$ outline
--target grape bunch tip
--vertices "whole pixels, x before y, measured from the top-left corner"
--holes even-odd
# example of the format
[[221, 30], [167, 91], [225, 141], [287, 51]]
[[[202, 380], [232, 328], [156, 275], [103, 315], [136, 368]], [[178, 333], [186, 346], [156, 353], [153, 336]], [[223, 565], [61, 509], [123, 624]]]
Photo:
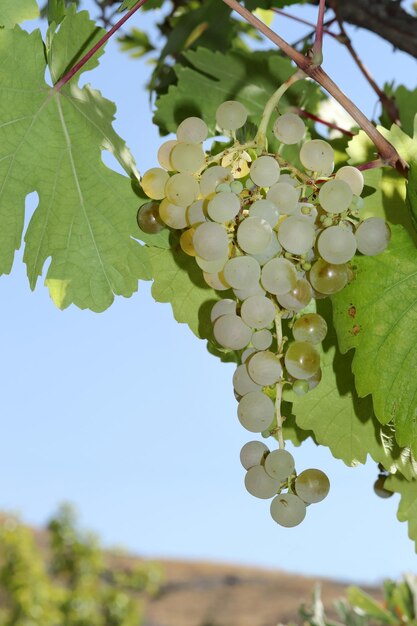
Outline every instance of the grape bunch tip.
[[[301, 117], [293, 113], [278, 115], [271, 128], [275, 138], [283, 145], [300, 145], [299, 158], [304, 172], [281, 160], [279, 155], [257, 150], [256, 142], [241, 144], [234, 139], [236, 131], [246, 124], [248, 113], [241, 102], [225, 101], [216, 110], [216, 123], [220, 133], [232, 140], [222, 153], [212, 155], [205, 152], [203, 145], [209, 133], [205, 120], [197, 117], [185, 118], [177, 128], [177, 139], [163, 142], [158, 152], [159, 166], [143, 173], [141, 187], [150, 200], [138, 210], [138, 225], [145, 233], [156, 234], [166, 227], [180, 232], [180, 245], [185, 254], [194, 257], [207, 284], [217, 292], [227, 292], [227, 296], [217, 301], [210, 312], [214, 338], [222, 349], [240, 352], [240, 363], [233, 374], [233, 386], [238, 405], [238, 420], [248, 432], [276, 435], [280, 448], [271, 451], [262, 441], [250, 441], [242, 447], [240, 458], [246, 472], [245, 487], [250, 494], [260, 499], [271, 499], [270, 512], [273, 520], [283, 527], [295, 527], [304, 520], [307, 506], [322, 501], [331, 489], [328, 477], [320, 469], [308, 469], [297, 474], [293, 456], [284, 447], [280, 401], [284, 384], [298, 395], [306, 395], [319, 384], [321, 377], [319, 345], [327, 336], [326, 320], [316, 312], [302, 311], [315, 300], [340, 292], [353, 277], [350, 263], [356, 253], [375, 255], [384, 251], [390, 240], [390, 230], [384, 219], [377, 217], [362, 219], [360, 213], [364, 180], [361, 170], [348, 165], [334, 171], [334, 151], [329, 143], [320, 139], [305, 140], [306, 128]], [[283, 337], [282, 320], [286, 321], [294, 339]], [[377, 492], [385, 491], [381, 481], [374, 487]]]

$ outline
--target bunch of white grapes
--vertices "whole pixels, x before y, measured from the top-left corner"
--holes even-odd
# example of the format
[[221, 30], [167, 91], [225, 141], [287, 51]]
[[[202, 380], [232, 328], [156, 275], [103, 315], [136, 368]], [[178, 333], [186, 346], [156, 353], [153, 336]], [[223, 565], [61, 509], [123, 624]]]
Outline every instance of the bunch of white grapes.
[[[316, 346], [326, 337], [327, 324], [318, 313], [302, 312], [312, 300], [340, 292], [354, 276], [349, 263], [357, 252], [367, 255], [381, 254], [390, 241], [390, 229], [380, 217], [360, 219], [364, 181], [361, 170], [346, 165], [334, 173], [334, 150], [328, 142], [318, 139], [303, 141], [306, 131], [303, 120], [292, 112], [278, 116], [273, 125], [273, 134], [283, 144], [300, 144], [299, 159], [304, 171], [284, 162], [279, 155], [267, 152], [254, 141], [242, 145], [237, 140], [218, 155], [206, 154], [203, 145], [208, 136], [208, 127], [202, 118], [188, 117], [177, 127], [177, 139], [164, 142], [157, 153], [160, 166], [146, 171], [141, 180], [142, 189], [151, 200], [138, 211], [138, 224], [145, 233], [156, 233], [167, 226], [181, 232], [180, 245], [183, 251], [194, 258], [209, 286], [227, 296], [216, 302], [211, 311], [214, 338], [222, 348], [238, 352], [241, 360], [232, 380], [238, 404], [238, 419], [252, 433], [277, 433], [280, 408], [273, 399], [279, 386], [288, 385], [299, 395], [306, 394], [321, 381], [320, 356]], [[284, 526], [295, 526], [305, 517], [306, 504], [321, 501], [329, 491], [328, 477], [319, 470], [309, 469], [297, 476], [292, 455], [283, 448], [270, 452], [262, 442], [249, 442], [242, 450], [241, 462], [247, 471], [245, 485], [250, 494], [260, 498], [272, 498], [271, 513], [274, 520]], [[244, 106], [236, 101], [225, 101], [216, 111], [217, 128], [225, 135], [235, 139], [235, 132], [245, 124], [248, 115]], [[282, 337], [281, 318], [288, 319], [294, 341]]]

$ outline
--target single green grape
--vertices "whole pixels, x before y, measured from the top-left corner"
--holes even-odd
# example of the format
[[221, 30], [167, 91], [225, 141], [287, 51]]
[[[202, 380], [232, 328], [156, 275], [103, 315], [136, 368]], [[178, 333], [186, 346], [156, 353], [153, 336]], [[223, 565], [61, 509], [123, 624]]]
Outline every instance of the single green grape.
[[384, 474], [380, 474], [375, 482], [373, 487], [375, 494], [381, 498], [385, 498], [383, 499], [390, 498], [393, 494], [393, 492], [386, 489], [384, 485], [385, 485], [386, 477]]
[[329, 492], [330, 486], [329, 480], [326, 474], [320, 470], [316, 469], [307, 469], [297, 476], [295, 483], [295, 490], [298, 496], [307, 504], [320, 502], [326, 497]]
[[160, 218], [159, 213], [159, 203], [155, 202], [148, 202], [140, 207], [137, 214], [137, 222], [140, 229], [144, 232], [148, 234], [156, 234], [163, 230], [165, 226]]

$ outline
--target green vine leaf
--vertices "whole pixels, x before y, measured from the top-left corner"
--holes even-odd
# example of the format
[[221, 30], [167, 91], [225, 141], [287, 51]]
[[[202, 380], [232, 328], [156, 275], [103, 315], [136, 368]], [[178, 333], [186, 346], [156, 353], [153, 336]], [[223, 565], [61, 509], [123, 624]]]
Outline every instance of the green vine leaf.
[[[34, 288], [46, 261], [51, 259], [45, 281], [57, 306], [64, 308], [73, 303], [82, 308], [102, 311], [112, 303], [115, 295], [130, 296], [137, 290], [138, 278], [151, 279], [151, 270], [146, 247], [138, 244], [133, 238], [138, 236], [136, 222], [137, 202], [132, 192], [130, 179], [113, 172], [101, 162], [102, 149], [111, 149], [128, 170], [133, 161], [124, 143], [112, 128], [115, 106], [87, 86], [80, 90], [74, 82], [57, 93], [45, 83], [45, 60], [44, 47], [39, 31], [29, 34], [16, 28], [1, 31], [2, 69], [0, 76], [0, 107], [2, 123], [0, 130], [0, 273], [10, 273], [15, 252], [21, 246], [25, 197], [35, 190], [40, 198], [25, 235], [26, 246], [24, 256], [31, 288]], [[86, 22], [80, 14], [64, 18]], [[55, 44], [60, 49], [58, 32]]]
[[415, 548], [417, 553], [417, 480], [409, 481], [399, 474], [396, 474], [389, 477], [385, 482], [384, 487], [389, 490], [395, 493], [399, 493], [401, 497], [397, 515], [399, 521], [408, 523], [408, 537], [415, 542]]
[[415, 228], [417, 229], [417, 160], [413, 160], [410, 164], [410, 168], [408, 176], [407, 195], [407, 202], [412, 220]]
[[25, 20], [29, 20], [37, 18], [39, 15], [39, 8], [36, 0], [2, 0], [0, 8], [0, 26], [7, 28], [11, 28]]
[[335, 326], [342, 353], [355, 348], [352, 366], [359, 396], [372, 395], [376, 417], [383, 424], [394, 423], [397, 442], [401, 447], [410, 446], [413, 454], [417, 456], [417, 379], [409, 374], [417, 369], [417, 251], [407, 232], [401, 226], [394, 226], [392, 230], [393, 237], [390, 245], [384, 253], [374, 257], [359, 256], [356, 260], [356, 279], [341, 292], [333, 297]]

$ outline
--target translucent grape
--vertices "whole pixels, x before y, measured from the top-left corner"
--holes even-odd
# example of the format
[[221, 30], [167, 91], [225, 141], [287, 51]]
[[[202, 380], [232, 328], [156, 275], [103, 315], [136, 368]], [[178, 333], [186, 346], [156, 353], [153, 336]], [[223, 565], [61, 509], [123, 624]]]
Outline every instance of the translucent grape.
[[[202, 258], [203, 257], [196, 256], [195, 259], [197, 264], [204, 272], [211, 273], [215, 273], [222, 272], [224, 266], [228, 259], [228, 256], [221, 258], [215, 259], [210, 261]], [[194, 244], [194, 234], [193, 236], [193, 246]]]
[[330, 176], [334, 167], [334, 152], [332, 146], [328, 143], [322, 140], [314, 139], [303, 144], [300, 151], [300, 161], [306, 169], [323, 176]]
[[271, 501], [270, 512], [273, 520], [283, 527], [293, 527], [299, 525], [304, 520], [306, 513], [306, 504], [297, 496], [289, 493], [287, 494], [279, 494]]
[[272, 230], [270, 224], [263, 219], [258, 217], [248, 217], [241, 222], [237, 231], [237, 240], [241, 249], [249, 254], [259, 254], [269, 246], [272, 236]]
[[239, 365], [235, 371], [233, 377], [233, 384], [234, 390], [238, 395], [242, 397], [248, 393], [255, 391], [262, 391], [262, 386], [255, 383], [249, 375], [247, 368], [247, 366], [244, 362], [243, 364]]
[[249, 374], [253, 381], [263, 386], [273, 385], [281, 378], [282, 370], [279, 359], [271, 351], [260, 351], [251, 356], [247, 365]]
[[198, 225], [194, 233], [193, 242], [197, 255], [207, 260], [221, 259], [227, 256], [229, 241], [227, 232], [225, 228], [219, 224], [211, 222], [205, 222], [199, 225]]
[[159, 213], [159, 204], [155, 202], [148, 202], [140, 207], [137, 214], [137, 222], [140, 229], [144, 232], [148, 234], [154, 234], [158, 233], [165, 228], [165, 224], [161, 221]]
[[231, 191], [234, 193], [239, 194], [241, 193], [243, 189], [243, 185], [240, 181], [236, 180], [230, 184]]
[[239, 350], [245, 348], [249, 343], [251, 339], [252, 333], [251, 329], [235, 314], [227, 314], [220, 317], [215, 321], [213, 329], [214, 336], [217, 342], [224, 347], [233, 350]]
[[355, 167], [349, 166], [343, 166], [337, 171], [335, 175], [335, 179], [342, 180], [347, 183], [350, 187], [354, 195], [360, 196], [363, 190], [364, 186], [364, 179], [363, 175], [361, 171]]
[[348, 209], [353, 199], [353, 194], [349, 184], [342, 180], [330, 180], [323, 184], [319, 193], [319, 200], [322, 207], [326, 212], [333, 214], [340, 214]]
[[219, 192], [208, 202], [207, 211], [210, 217], [215, 221], [221, 223], [228, 222], [235, 218], [240, 210], [240, 200], [238, 196], [230, 192]]
[[311, 390], [317, 387], [320, 382], [322, 378], [322, 371], [320, 367], [317, 372], [310, 378], [307, 380], [309, 388], [309, 390]]
[[241, 307], [241, 316], [247, 325], [256, 329], [267, 328], [275, 320], [276, 310], [274, 304], [270, 299], [262, 295], [254, 295], [244, 300]]
[[292, 331], [295, 340], [303, 342], [307, 341], [313, 344], [321, 343], [325, 338], [327, 334], [327, 324], [323, 317], [316, 313], [308, 313], [297, 319], [293, 326]]
[[307, 342], [301, 342], [295, 341], [289, 345], [285, 355], [285, 366], [289, 374], [296, 379], [307, 379], [311, 377], [316, 373], [320, 366], [320, 355], [311, 343]]
[[372, 256], [379, 254], [387, 248], [391, 238], [391, 233], [389, 227], [383, 218], [376, 217], [372, 217], [363, 221], [356, 230], [355, 235], [358, 249], [362, 254]]
[[304, 380], [295, 380], [292, 387], [293, 390], [296, 395], [302, 396], [306, 395], [309, 391], [310, 390], [309, 383], [308, 381]]
[[173, 175], [167, 182], [165, 186], [165, 194], [168, 200], [177, 205], [186, 207], [192, 204], [199, 194], [199, 185], [192, 175], [185, 173], [179, 173]]
[[264, 467], [267, 474], [281, 482], [288, 478], [294, 471], [295, 467], [294, 459], [291, 453], [284, 449], [279, 449], [271, 452], [266, 456]]
[[186, 213], [186, 217], [188, 225], [193, 226], [205, 221], [206, 221], [206, 215], [204, 211], [204, 200], [197, 200], [187, 207]]
[[205, 154], [200, 144], [195, 143], [177, 142], [176, 146], [174, 146], [170, 154], [170, 161], [175, 170], [182, 173], [193, 173], [200, 169], [205, 164]]
[[296, 286], [297, 279], [297, 273], [293, 264], [288, 260], [280, 258], [274, 258], [266, 263], [262, 269], [261, 276], [261, 282], [264, 288], [270, 293], [277, 295], [282, 295], [287, 293]]
[[203, 272], [203, 277], [206, 283], [213, 289], [217, 291], [224, 291], [229, 289], [230, 287], [225, 281], [223, 275], [220, 273], [213, 273]]
[[223, 272], [226, 280], [230, 286], [236, 289], [244, 289], [258, 284], [260, 277], [260, 267], [258, 262], [250, 256], [241, 256], [232, 258], [225, 264]]
[[141, 180], [141, 185], [143, 190], [148, 197], [154, 199], [161, 199], [165, 197], [165, 188], [166, 184], [169, 179], [169, 175], [164, 169], [158, 168], [151, 168], [144, 173]]
[[200, 143], [206, 140], [208, 135], [208, 128], [205, 122], [201, 118], [197, 117], [188, 117], [182, 121], [179, 125], [177, 129], [177, 139], [182, 142]]
[[173, 167], [171, 161], [171, 153], [173, 149], [177, 144], [177, 140], [168, 140], [161, 145], [158, 151], [157, 156], [158, 161], [161, 167], [169, 171], [173, 171]]
[[245, 487], [250, 494], [258, 498], [265, 499], [272, 498], [277, 492], [279, 488], [279, 481], [272, 478], [266, 473], [263, 466], [259, 465], [250, 468], [247, 472], [245, 478]]
[[277, 161], [272, 156], [261, 156], [252, 162], [250, 169], [250, 177], [255, 184], [261, 187], [269, 187], [277, 183], [280, 175], [280, 167]]
[[269, 452], [269, 448], [263, 443], [258, 441], [250, 441], [243, 446], [240, 453], [240, 460], [243, 467], [247, 470], [257, 465], [260, 465], [263, 458]]
[[252, 255], [259, 263], [262, 266], [277, 255], [282, 249], [275, 232], [273, 232], [271, 238], [270, 244], [261, 252], [257, 254]]
[[357, 242], [354, 234], [349, 230], [341, 226], [335, 225], [323, 230], [319, 236], [317, 245], [318, 251], [322, 258], [329, 263], [336, 264], [341, 264], [349, 262], [352, 259], [356, 252]]
[[273, 126], [273, 132], [275, 136], [281, 143], [289, 145], [295, 144], [302, 140], [306, 131], [305, 125], [300, 116], [293, 113], [285, 113], [276, 119]]
[[265, 291], [259, 282], [257, 283], [253, 283], [242, 289], [233, 289], [234, 294], [239, 300], [243, 301], [251, 297], [256, 295], [260, 295], [265, 296]]
[[296, 211], [300, 194], [299, 190], [287, 182], [281, 182], [280, 182], [272, 186], [267, 193], [266, 198], [275, 204], [281, 214], [291, 215]]
[[187, 227], [186, 214], [186, 209], [185, 207], [174, 204], [167, 199], [165, 199], [160, 203], [159, 210], [159, 214], [162, 221], [169, 226], [174, 229], [181, 229]]
[[298, 311], [306, 307], [312, 299], [313, 293], [310, 283], [305, 278], [301, 278], [297, 280], [295, 287], [286, 294], [277, 296], [277, 300], [282, 307], [290, 311]]
[[[238, 418], [243, 427], [252, 432], [262, 432], [270, 425], [274, 417], [274, 402], [266, 395], [260, 391], [253, 391], [244, 395], [239, 402], [238, 407]], [[225, 318], [220, 318], [220, 321]]]
[[290, 174], [286, 173], [282, 174], [281, 172], [280, 177], [280, 183], [287, 183], [294, 187], [299, 185], [299, 181]]
[[229, 299], [222, 299], [216, 302], [212, 308], [210, 318], [213, 323], [220, 316], [227, 314], [236, 314], [236, 301]]
[[236, 130], [244, 125], [247, 119], [248, 113], [245, 107], [239, 102], [231, 100], [223, 102], [216, 110], [216, 121], [219, 127], [225, 130], [233, 131]]
[[247, 361], [250, 357], [253, 354], [257, 351], [256, 349], [252, 347], [247, 347], [242, 353], [241, 357], [242, 363], [246, 363]]
[[187, 255], [195, 257], [196, 253], [193, 244], [193, 236], [195, 232], [195, 229], [191, 228], [185, 231], [181, 234], [179, 243], [181, 248]]
[[257, 331], [253, 333], [252, 338], [252, 344], [256, 350], [267, 350], [271, 345], [273, 341], [273, 337], [271, 332], [267, 329], [263, 329]]
[[328, 495], [330, 488], [330, 483], [326, 474], [320, 470], [316, 469], [307, 469], [297, 476], [295, 483], [295, 489], [297, 494], [304, 502], [309, 504], [313, 503], [317, 503], [323, 500]]
[[230, 170], [224, 167], [220, 166], [214, 166], [205, 170], [201, 177], [200, 182], [200, 188], [202, 196], [206, 197], [215, 192], [218, 185], [223, 182], [233, 182], [233, 176]]
[[279, 217], [279, 212], [275, 204], [268, 200], [262, 199], [254, 202], [251, 206], [249, 212], [249, 216], [256, 216], [262, 218], [270, 224], [271, 228], [275, 227], [278, 221]]
[[349, 275], [348, 272], [348, 266], [344, 264], [338, 265], [330, 264], [320, 258], [312, 267], [309, 275], [309, 279], [313, 289], [322, 294], [330, 295], [341, 291], [347, 284]]
[[278, 234], [278, 239], [282, 247], [293, 254], [300, 255], [304, 254], [313, 247], [315, 236], [315, 230], [313, 225], [307, 220], [292, 216], [283, 220], [279, 227]]

